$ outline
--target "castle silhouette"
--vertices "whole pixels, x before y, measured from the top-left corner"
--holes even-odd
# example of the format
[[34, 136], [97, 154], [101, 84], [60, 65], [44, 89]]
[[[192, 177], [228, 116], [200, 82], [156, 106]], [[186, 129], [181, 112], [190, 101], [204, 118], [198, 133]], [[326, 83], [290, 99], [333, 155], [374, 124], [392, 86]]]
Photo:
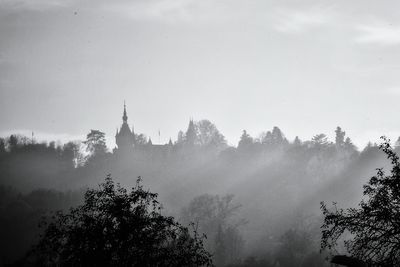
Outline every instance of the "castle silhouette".
[[124, 109], [122, 118], [123, 122], [121, 126], [119, 131], [118, 132], [118, 127], [115, 137], [117, 146], [119, 151], [129, 150], [133, 149], [136, 140], [135, 139], [134, 129], [132, 126], [132, 131], [130, 128], [128, 124], [128, 118], [126, 110], [126, 105], [124, 102]]
[[160, 155], [164, 155], [169, 154], [173, 146], [171, 139], [170, 138], [169, 143], [165, 144], [153, 144], [150, 137], [145, 143], [143, 140], [138, 141], [138, 135], [136, 135], [134, 131], [134, 127], [130, 128], [128, 123], [128, 119], [125, 101], [124, 103], [124, 107], [122, 119], [123, 122], [119, 130], [117, 127], [115, 138], [116, 144], [117, 146], [115, 150], [118, 154], [122, 155], [130, 154], [136, 152], [156, 154]]

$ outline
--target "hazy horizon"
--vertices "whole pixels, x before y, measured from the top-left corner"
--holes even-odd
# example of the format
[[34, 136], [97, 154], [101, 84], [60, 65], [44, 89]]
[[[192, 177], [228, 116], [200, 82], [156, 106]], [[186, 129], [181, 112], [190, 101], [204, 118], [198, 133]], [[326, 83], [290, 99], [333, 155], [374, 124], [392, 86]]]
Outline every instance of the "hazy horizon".
[[396, 118], [400, 111], [400, 1], [344, 0], [60, 0], [0, 0], [0, 266], [121, 266], [324, 267], [340, 264], [400, 266], [400, 215], [400, 120]]
[[170, 1], [164, 0], [142, 1], [52, 1], [48, 0], [26, 1], [0, 0], [0, 135], [35, 132], [37, 139], [83, 139], [90, 129], [98, 129], [106, 132], [109, 147], [113, 149], [115, 130], [121, 123], [123, 100], [127, 101], [129, 122], [136, 132], [148, 134], [154, 143], [166, 143], [171, 137], [174, 141], [179, 130], [186, 130], [189, 118], [211, 120], [232, 145], [236, 145], [244, 128], [254, 137], [278, 125], [290, 141], [297, 135], [304, 140], [309, 140], [314, 134], [325, 133], [333, 142], [335, 126], [340, 126], [360, 149], [369, 141], [377, 142], [382, 134], [395, 141], [400, 134], [400, 121], [391, 118], [399, 112], [400, 78], [397, 74], [399, 69], [400, 31], [399, 2], [387, 1], [385, 5], [371, 1], [342, 1], [328, 2], [306, 1], [198, 1], [190, 0]]

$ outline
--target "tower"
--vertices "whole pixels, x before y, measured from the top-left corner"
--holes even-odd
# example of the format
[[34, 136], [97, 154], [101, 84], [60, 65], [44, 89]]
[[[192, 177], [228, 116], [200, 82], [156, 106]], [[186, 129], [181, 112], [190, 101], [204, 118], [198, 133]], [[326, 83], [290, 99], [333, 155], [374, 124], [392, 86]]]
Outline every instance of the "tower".
[[119, 151], [131, 151], [133, 148], [135, 141], [135, 137], [133, 128], [132, 126], [132, 131], [130, 128], [128, 124], [128, 118], [126, 110], [126, 105], [124, 100], [124, 109], [122, 118], [123, 122], [121, 126], [119, 132], [117, 127], [117, 130], [115, 138], [116, 138], [116, 143]]
[[194, 146], [194, 145], [196, 141], [196, 137], [197, 135], [196, 130], [193, 119], [190, 119], [187, 131], [186, 132], [186, 144], [189, 146]]

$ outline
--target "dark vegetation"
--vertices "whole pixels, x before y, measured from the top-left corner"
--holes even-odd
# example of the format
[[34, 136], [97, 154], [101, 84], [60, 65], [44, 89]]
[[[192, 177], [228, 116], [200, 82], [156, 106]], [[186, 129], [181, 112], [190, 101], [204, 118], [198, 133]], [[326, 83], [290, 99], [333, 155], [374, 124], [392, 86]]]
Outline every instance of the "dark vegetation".
[[340, 209], [334, 203], [334, 208], [329, 210], [324, 203], [320, 204], [325, 217], [322, 229], [322, 249], [328, 248], [330, 249], [338, 245], [338, 241], [343, 241], [345, 247], [350, 254], [354, 258], [375, 266], [400, 266], [400, 163], [398, 155], [394, 152], [390, 144], [387, 139], [383, 138], [384, 142], [379, 146], [383, 151], [391, 162], [392, 166], [390, 174], [386, 174], [383, 168], [378, 168], [376, 176], [375, 174], [364, 187], [364, 193], [365, 198], [360, 203], [358, 208], [350, 208], [346, 210]]
[[157, 194], [144, 190], [138, 179], [135, 187], [130, 192], [114, 183], [109, 175], [104, 183], [100, 184], [100, 188], [87, 190], [84, 197], [84, 203], [66, 213], [60, 211], [55, 214], [50, 221], [46, 220], [43, 221], [45, 229], [43, 235], [38, 244], [28, 253], [28, 257], [21, 262], [28, 265], [43, 266], [211, 266], [211, 255], [203, 248], [203, 239], [199, 237], [196, 230], [190, 233], [188, 229], [175, 221], [172, 216], [162, 216], [160, 204], [157, 199]]
[[[191, 228], [188, 222], [193, 222], [198, 233], [207, 235], [203, 245], [212, 255], [213, 262], [218, 266], [329, 266], [325, 258], [331, 254], [326, 250], [319, 252], [323, 220], [319, 208], [320, 201], [337, 201], [346, 206], [354, 206], [362, 193], [362, 186], [374, 173], [376, 167], [386, 167], [390, 165], [377, 144], [368, 144], [365, 148], [357, 149], [341, 129], [337, 127], [335, 141], [331, 143], [324, 134], [317, 134], [310, 140], [287, 140], [278, 126], [254, 138], [244, 130], [237, 147], [228, 146], [224, 137], [211, 122], [205, 120], [198, 122], [191, 122], [187, 130], [179, 132], [177, 140], [164, 145], [156, 146], [143, 134], [135, 134], [135, 148], [127, 154], [122, 154], [117, 148], [111, 152], [105, 145], [104, 132], [91, 130], [84, 142], [54, 143], [39, 143], [26, 137], [14, 135], [0, 139], [0, 265], [12, 263], [24, 257], [31, 246], [39, 242], [39, 234], [49, 235], [37, 226], [43, 216], [47, 216], [60, 209], [59, 221], [64, 217], [70, 207], [75, 207], [75, 220], [83, 214], [80, 209], [85, 206], [84, 193], [87, 187], [92, 188], [98, 185], [109, 172], [125, 189], [137, 186], [135, 177], [142, 176], [144, 186], [159, 194], [159, 199], [163, 206], [162, 215], [175, 217], [182, 226]], [[397, 145], [393, 151], [399, 150]]]

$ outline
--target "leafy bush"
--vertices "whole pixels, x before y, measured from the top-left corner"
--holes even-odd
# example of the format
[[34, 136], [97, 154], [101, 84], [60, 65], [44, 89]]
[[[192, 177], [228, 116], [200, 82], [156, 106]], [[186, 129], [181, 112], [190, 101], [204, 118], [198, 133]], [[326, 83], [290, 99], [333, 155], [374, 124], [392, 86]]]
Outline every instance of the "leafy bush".
[[119, 184], [115, 185], [109, 174], [104, 183], [100, 184], [99, 189], [90, 189], [86, 191], [83, 205], [70, 209], [69, 213], [56, 212], [50, 221], [45, 220], [42, 225], [46, 228], [40, 241], [29, 254], [26, 262], [42, 266], [54, 265], [61, 266], [193, 266], [212, 265], [210, 254], [203, 248], [203, 237], [199, 238], [196, 230], [191, 234], [189, 230], [178, 223], [171, 217], [162, 215], [160, 205], [157, 199], [157, 194], [144, 190], [139, 176], [135, 187], [128, 193], [126, 189], [122, 188]]

